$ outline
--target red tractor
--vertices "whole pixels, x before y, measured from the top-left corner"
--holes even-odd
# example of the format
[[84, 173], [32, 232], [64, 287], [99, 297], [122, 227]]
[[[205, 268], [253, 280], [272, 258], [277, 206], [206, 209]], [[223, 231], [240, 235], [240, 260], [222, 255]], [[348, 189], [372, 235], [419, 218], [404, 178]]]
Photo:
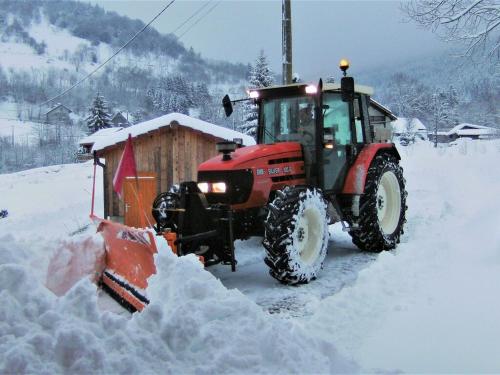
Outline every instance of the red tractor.
[[[327, 252], [329, 236], [328, 225], [340, 221], [357, 247], [365, 251], [377, 252], [395, 248], [402, 234], [405, 221], [406, 201], [405, 181], [398, 151], [392, 143], [379, 140], [369, 117], [371, 88], [354, 84], [353, 78], [344, 76], [340, 85], [320, 82], [318, 86], [298, 84], [252, 90], [249, 95], [258, 107], [257, 145], [242, 147], [239, 141], [218, 143], [218, 150], [222, 154], [201, 164], [198, 170], [198, 181], [182, 183], [168, 192], [160, 194], [153, 203], [153, 215], [157, 222], [155, 230], [160, 234], [174, 234], [177, 255], [195, 254], [203, 257], [206, 265], [222, 262], [236, 267], [233, 241], [255, 235], [262, 236], [267, 255], [265, 261], [273, 277], [285, 284], [307, 283], [318, 276]], [[223, 101], [227, 116], [232, 113], [232, 103], [227, 95]]]

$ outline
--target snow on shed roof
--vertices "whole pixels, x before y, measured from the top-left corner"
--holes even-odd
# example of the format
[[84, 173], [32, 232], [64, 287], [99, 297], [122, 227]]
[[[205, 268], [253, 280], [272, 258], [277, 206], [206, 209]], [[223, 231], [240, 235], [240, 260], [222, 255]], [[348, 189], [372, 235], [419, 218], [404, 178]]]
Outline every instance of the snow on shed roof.
[[171, 113], [166, 115], [137, 124], [121, 130], [106, 137], [101, 138], [94, 143], [93, 150], [97, 151], [121, 142], [125, 142], [129, 133], [134, 137], [164, 127], [171, 126], [174, 122], [181, 126], [188, 127], [206, 134], [227, 140], [231, 140], [235, 138], [242, 138], [244, 145], [254, 145], [255, 141], [252, 137], [236, 131], [206, 122], [180, 113]]
[[400, 117], [398, 118], [392, 122], [393, 128], [394, 133], [405, 133], [407, 130], [407, 126], [410, 120], [411, 132], [425, 131], [427, 130], [424, 124], [417, 118], [413, 118], [409, 120], [408, 118]]
[[97, 141], [109, 136], [109, 135], [117, 132], [122, 130], [124, 128], [122, 127], [110, 127], [112, 128], [107, 128], [101, 129], [92, 134], [89, 135], [81, 139], [79, 142], [80, 145], [87, 145], [96, 143]]

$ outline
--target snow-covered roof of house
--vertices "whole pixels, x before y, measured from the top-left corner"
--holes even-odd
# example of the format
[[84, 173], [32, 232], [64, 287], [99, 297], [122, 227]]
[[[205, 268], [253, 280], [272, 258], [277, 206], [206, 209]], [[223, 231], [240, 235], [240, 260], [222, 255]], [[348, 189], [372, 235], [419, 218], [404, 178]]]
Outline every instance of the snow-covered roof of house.
[[244, 145], [254, 145], [255, 141], [252, 137], [236, 131], [220, 126], [216, 125], [179, 113], [172, 113], [131, 126], [109, 135], [98, 140], [94, 143], [93, 150], [97, 151], [121, 142], [125, 142], [129, 133], [134, 137], [165, 127], [169, 127], [173, 125], [177, 125], [187, 127], [215, 137], [227, 140], [232, 140], [235, 138], [241, 138]]
[[73, 111], [64, 105], [60, 103], [57, 103], [57, 104], [46, 111], [45, 114], [46, 115], [50, 114], [53, 111], [59, 108], [63, 108], [69, 113], [71, 113]]
[[[423, 123], [417, 118], [408, 119], [408, 118], [401, 117], [396, 119], [396, 120], [392, 122], [393, 130], [394, 133], [404, 133], [408, 131], [409, 130], [413, 132], [426, 131], [427, 131], [427, 129]], [[410, 126], [408, 126], [409, 120], [410, 122]]]
[[447, 132], [448, 135], [455, 134], [461, 136], [484, 135], [490, 135], [499, 133], [499, 130], [494, 128], [478, 125], [466, 123], [463, 123], [456, 126]]
[[81, 145], [90, 145], [94, 144], [98, 141], [103, 139], [123, 129], [122, 127], [110, 127], [112, 128], [107, 128], [101, 129], [97, 131], [92, 134], [85, 137], [79, 141], [80, 146]]

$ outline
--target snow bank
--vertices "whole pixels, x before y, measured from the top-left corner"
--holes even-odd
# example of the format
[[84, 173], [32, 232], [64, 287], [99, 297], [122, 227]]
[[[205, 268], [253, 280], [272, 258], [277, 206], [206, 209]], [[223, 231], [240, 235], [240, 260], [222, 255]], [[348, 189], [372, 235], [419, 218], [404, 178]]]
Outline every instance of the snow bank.
[[426, 143], [420, 143], [402, 150], [408, 190], [408, 221], [403, 242], [395, 252], [382, 253], [370, 267], [360, 272], [356, 283], [320, 303], [316, 313], [309, 321], [308, 328], [322, 337], [335, 337], [339, 351], [360, 363], [366, 371], [393, 369], [411, 373], [462, 372], [500, 372], [500, 358], [497, 351], [500, 346], [500, 299], [500, 215], [500, 178], [497, 172], [500, 159], [500, 143], [488, 142], [461, 142], [459, 146], [445, 149], [434, 149]]
[[236, 131], [216, 125], [179, 113], [172, 113], [147, 121], [134, 125], [112, 134], [102, 139], [97, 140], [93, 147], [93, 150], [101, 150], [112, 145], [126, 141], [129, 133], [134, 137], [164, 127], [169, 127], [174, 121], [183, 126], [188, 127], [206, 134], [212, 135], [219, 138], [227, 140], [232, 140], [235, 138], [242, 138], [244, 145], [254, 145], [255, 141], [252, 137]]
[[161, 248], [156, 260], [158, 272], [151, 280], [149, 293], [153, 302], [140, 314], [134, 314], [131, 319], [108, 312], [102, 313], [98, 310], [96, 287], [86, 279], [81, 280], [64, 296], [57, 298], [41, 285], [31, 274], [30, 270], [16, 262], [8, 246], [0, 245], [0, 299], [0, 373], [34, 372], [57, 373], [67, 372], [74, 373], [232, 373], [236, 372], [261, 373], [351, 372], [356, 370], [356, 366], [338, 355], [331, 341], [318, 339], [308, 334], [300, 325], [268, 315], [246, 297], [236, 290], [229, 291], [209, 273], [205, 271], [194, 256], [178, 258], [167, 248]]

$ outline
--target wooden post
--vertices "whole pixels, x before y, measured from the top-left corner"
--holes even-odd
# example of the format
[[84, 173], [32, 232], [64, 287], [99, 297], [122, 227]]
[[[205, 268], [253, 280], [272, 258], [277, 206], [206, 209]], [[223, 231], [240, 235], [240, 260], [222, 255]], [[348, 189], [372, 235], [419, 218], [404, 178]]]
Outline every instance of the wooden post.
[[292, 40], [291, 17], [291, 0], [282, 0], [282, 51], [283, 73], [282, 71], [283, 79], [283, 84], [288, 84], [292, 83]]

